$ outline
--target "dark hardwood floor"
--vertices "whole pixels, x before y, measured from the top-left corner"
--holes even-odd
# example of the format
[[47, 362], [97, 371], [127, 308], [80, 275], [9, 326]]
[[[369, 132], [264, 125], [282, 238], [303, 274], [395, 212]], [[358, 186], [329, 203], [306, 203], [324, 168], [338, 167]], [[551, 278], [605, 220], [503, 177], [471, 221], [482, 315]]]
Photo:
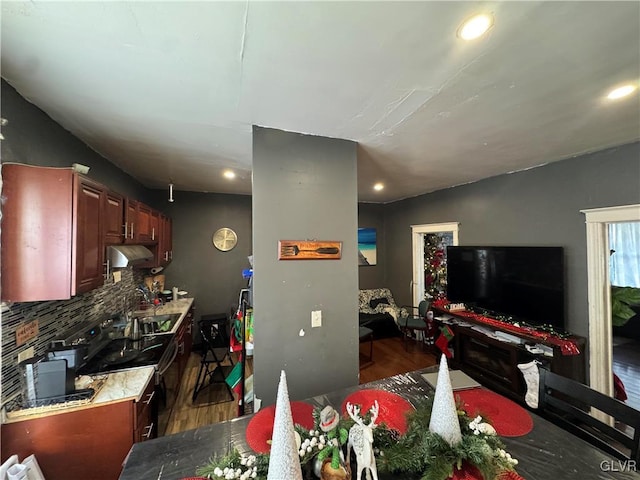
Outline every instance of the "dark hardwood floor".
[[640, 342], [622, 337], [614, 337], [613, 348], [613, 370], [623, 382], [628, 397], [626, 403], [640, 411]]
[[[192, 402], [191, 398], [194, 387], [199, 366], [200, 357], [199, 353], [192, 353], [183, 376], [175, 404], [160, 413], [160, 435], [167, 435], [193, 429], [205, 425], [232, 419], [237, 416], [237, 397], [232, 401], [219, 401], [226, 400], [224, 386], [215, 385], [205, 389], [199, 394], [196, 402]], [[436, 357], [418, 344], [409, 339], [406, 351], [403, 346], [401, 337], [373, 340], [373, 351], [372, 360], [368, 361], [369, 347], [369, 342], [360, 343], [360, 384], [365, 383], [397, 374], [431, 366], [436, 364]]]

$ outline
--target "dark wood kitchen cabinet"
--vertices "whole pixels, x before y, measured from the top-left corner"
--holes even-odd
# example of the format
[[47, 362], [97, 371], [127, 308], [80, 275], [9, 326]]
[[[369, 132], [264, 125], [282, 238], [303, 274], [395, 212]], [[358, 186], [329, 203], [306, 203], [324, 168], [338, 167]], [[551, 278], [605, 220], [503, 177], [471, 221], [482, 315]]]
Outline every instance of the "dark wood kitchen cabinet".
[[160, 233], [156, 260], [157, 266], [167, 266], [172, 260], [173, 253], [172, 250], [172, 219], [164, 214], [160, 214], [159, 221], [159, 231]]
[[139, 243], [136, 237], [136, 234], [138, 226], [138, 210], [139, 202], [133, 199], [125, 198], [124, 217], [124, 243], [131, 244]]
[[106, 194], [106, 190], [102, 185], [75, 174], [75, 194], [76, 248], [72, 250], [75, 254], [76, 287], [75, 294], [87, 292], [104, 284], [103, 266], [105, 254], [103, 236], [104, 198]]
[[147, 245], [155, 254], [155, 259], [139, 267], [166, 266], [172, 258], [171, 219], [165, 215], [144, 204], [111, 191], [106, 187], [68, 168], [59, 168], [6, 163], [1, 165], [3, 185], [1, 252], [1, 300], [13, 302], [63, 300], [94, 289], [104, 284], [106, 246], [125, 243]]
[[120, 194], [108, 191], [105, 196], [105, 209], [104, 234], [105, 244], [109, 245], [114, 244], [121, 244], [124, 240], [124, 197]]
[[137, 230], [135, 236], [138, 243], [149, 243], [153, 242], [152, 221], [152, 209], [148, 206], [142, 203], [138, 203], [137, 220]]
[[1, 261], [2, 301], [18, 302], [68, 299], [75, 295], [95, 288], [103, 284], [102, 268], [104, 253], [102, 234], [103, 203], [104, 187], [78, 174], [69, 168], [57, 168], [15, 164], [2, 164], [2, 170], [4, 203], [2, 209]]
[[151, 210], [150, 224], [151, 228], [151, 242], [159, 242], [160, 234], [160, 219], [161, 213], [156, 210]]
[[124, 211], [125, 218], [124, 227], [125, 232], [124, 243], [133, 244], [151, 244], [159, 242], [157, 233], [158, 225], [157, 224], [160, 213], [143, 203], [132, 199], [126, 199]]
[[157, 414], [153, 375], [139, 401], [128, 400], [91, 407], [65, 413], [45, 415], [35, 418], [3, 424], [1, 432], [2, 461], [16, 453], [21, 459], [34, 453], [47, 480], [89, 479], [96, 480], [116, 480], [119, 476], [126, 456], [134, 443], [156, 437], [157, 427]]

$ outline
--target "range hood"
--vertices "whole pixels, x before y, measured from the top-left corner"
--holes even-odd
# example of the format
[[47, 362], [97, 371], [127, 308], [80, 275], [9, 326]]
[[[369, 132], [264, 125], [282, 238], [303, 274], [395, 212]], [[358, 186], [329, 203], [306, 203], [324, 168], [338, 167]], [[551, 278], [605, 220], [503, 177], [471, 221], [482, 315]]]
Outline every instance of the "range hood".
[[109, 246], [107, 254], [111, 268], [119, 268], [141, 264], [153, 259], [154, 255], [149, 249], [141, 245], [119, 245], [115, 246]]

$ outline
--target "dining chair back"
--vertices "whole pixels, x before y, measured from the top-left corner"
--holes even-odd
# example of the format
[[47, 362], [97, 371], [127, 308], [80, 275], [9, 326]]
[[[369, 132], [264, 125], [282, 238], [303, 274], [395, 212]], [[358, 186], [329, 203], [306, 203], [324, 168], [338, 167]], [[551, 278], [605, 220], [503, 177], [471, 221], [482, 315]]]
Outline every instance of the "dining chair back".
[[418, 306], [404, 306], [401, 308], [409, 313], [405, 316], [399, 318], [398, 324], [402, 333], [404, 347], [407, 351], [407, 344], [406, 340], [408, 336], [415, 336], [415, 338], [421, 340], [422, 345], [433, 345], [433, 334], [432, 329], [428, 323], [426, 318], [429, 305], [429, 301], [421, 300]]
[[[545, 368], [540, 367], [538, 408], [543, 415], [558, 424], [580, 437], [586, 440], [612, 455], [624, 460], [640, 461], [640, 412], [626, 404], [614, 398], [597, 391], [581, 383], [554, 373]], [[615, 421], [614, 427], [590, 415], [590, 408], [596, 409], [612, 417]]]

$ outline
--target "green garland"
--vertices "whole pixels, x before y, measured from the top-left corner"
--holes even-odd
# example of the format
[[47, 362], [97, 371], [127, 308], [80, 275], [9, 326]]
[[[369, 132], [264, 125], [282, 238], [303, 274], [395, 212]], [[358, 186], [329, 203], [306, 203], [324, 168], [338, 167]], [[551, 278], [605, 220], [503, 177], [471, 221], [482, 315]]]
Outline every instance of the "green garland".
[[[428, 430], [432, 408], [432, 399], [419, 403], [416, 410], [407, 415], [408, 428], [404, 436], [380, 423], [374, 430], [374, 449], [378, 471], [407, 475], [424, 480], [445, 480], [466, 463], [475, 466], [486, 480], [495, 479], [503, 471], [513, 470], [517, 461], [508, 454], [501, 439], [494, 433], [484, 433], [478, 429], [479, 417], [472, 419], [458, 407], [458, 417], [462, 434], [462, 442], [452, 447], [438, 435]], [[320, 409], [314, 409], [315, 429], [309, 431], [295, 424], [295, 429], [307, 447], [301, 448], [300, 463], [308, 472], [316, 458], [320, 460], [331, 457], [337, 469], [341, 449], [347, 442], [349, 428], [355, 423], [349, 418], [341, 418], [336, 428], [327, 433], [318, 431]], [[224, 456], [211, 458], [208, 464], [197, 469], [196, 474], [211, 479], [226, 479], [225, 467], [236, 472], [237, 476], [230, 478], [266, 480], [268, 472], [269, 454], [261, 454], [245, 457], [235, 450]], [[318, 442], [312, 444], [311, 440], [325, 434], [325, 441], [321, 449]]]

